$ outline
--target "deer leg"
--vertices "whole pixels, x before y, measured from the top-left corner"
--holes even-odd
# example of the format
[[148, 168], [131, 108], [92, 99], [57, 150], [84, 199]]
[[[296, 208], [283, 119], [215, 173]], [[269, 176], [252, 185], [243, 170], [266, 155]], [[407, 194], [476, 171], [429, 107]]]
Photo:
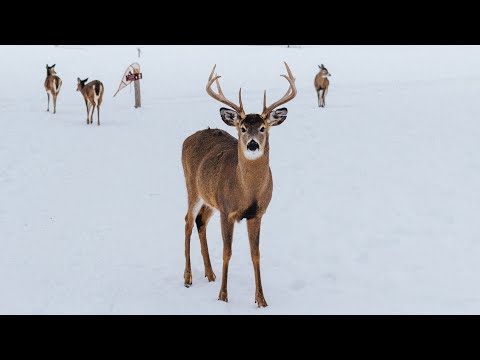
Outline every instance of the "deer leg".
[[97, 112], [98, 126], [100, 126], [100, 117], [99, 113], [100, 107], [101, 106], [97, 105]]
[[57, 94], [52, 94], [53, 96], [54, 112], [53, 111], [54, 115], [56, 112], [56, 106]]
[[85, 98], [85, 103], [87, 111], [87, 126], [89, 123], [89, 111], [90, 113], [89, 104], [88, 102]]
[[255, 297], [255, 301], [259, 307], [266, 307], [267, 303], [264, 298], [261, 280], [260, 267], [260, 256], [259, 243], [260, 237], [261, 217], [257, 217], [255, 218], [247, 220], [247, 225], [250, 247], [252, 261], [253, 263], [255, 279], [256, 290]]
[[208, 206], [204, 205], [199, 212], [195, 220], [200, 240], [201, 250], [202, 255], [204, 263], [205, 271], [205, 277], [207, 277], [209, 282], [215, 281], [216, 277], [213, 271], [210, 260], [208, 247], [206, 233], [206, 229], [209, 221], [213, 214], [213, 209]]
[[50, 93], [47, 91], [48, 100], [47, 105], [47, 111], [49, 111], [50, 96]]
[[321, 103], [320, 90], [317, 91], [318, 103], [318, 107], [321, 107]]
[[92, 111], [90, 115], [90, 124], [93, 124], [93, 116], [96, 105], [95, 107], [95, 103], [93, 103], [91, 104], [92, 110]]
[[185, 287], [190, 287], [192, 284], [191, 261], [190, 260], [190, 244], [191, 236], [194, 224], [194, 214], [195, 202], [191, 202], [189, 198], [189, 203], [187, 213], [185, 217], [185, 258], [186, 262], [184, 274], [184, 283]]
[[323, 107], [325, 107], [325, 99], [328, 89], [327, 87], [326, 89], [324, 89], [322, 96], [323, 103]]
[[221, 216], [221, 223], [223, 242], [223, 261], [222, 278], [222, 282], [218, 300], [228, 302], [227, 284], [228, 270], [229, 262], [231, 258], [232, 252], [232, 245], [234, 224], [234, 220], [230, 220], [228, 217], [228, 214], [222, 213]]

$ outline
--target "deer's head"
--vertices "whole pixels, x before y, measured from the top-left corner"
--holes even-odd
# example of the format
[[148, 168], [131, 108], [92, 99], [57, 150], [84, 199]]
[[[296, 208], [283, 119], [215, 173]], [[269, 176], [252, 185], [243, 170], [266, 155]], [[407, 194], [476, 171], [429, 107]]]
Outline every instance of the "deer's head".
[[81, 79], [77, 77], [77, 89], [75, 90], [80, 91], [81, 91], [85, 85], [88, 80], [88, 78], [87, 78], [83, 80], [81, 80]]
[[55, 75], [56, 73], [55, 69], [54, 68], [56, 64], [52, 65], [53, 66], [48, 66], [48, 64], [46, 64], [47, 76]]
[[323, 64], [319, 65], [318, 65], [320, 72], [321, 76], [325, 78], [331, 76], [331, 75], [328, 71], [326, 67], [325, 68]]
[[[226, 99], [222, 91], [218, 80], [220, 76], [214, 75], [216, 64], [210, 75], [206, 88], [207, 93], [215, 99], [233, 108], [220, 108], [220, 114], [222, 119], [227, 125], [236, 127], [238, 134], [238, 144], [240, 152], [249, 160], [256, 160], [263, 156], [265, 152], [265, 148], [268, 143], [269, 130], [273, 126], [280, 125], [286, 119], [288, 111], [287, 108], [275, 109], [279, 106], [291, 100], [296, 96], [297, 92], [295, 85], [295, 79], [287, 64], [285, 63], [288, 75], [280, 75], [286, 78], [290, 85], [285, 95], [279, 100], [268, 106], [266, 104], [266, 90], [264, 94], [264, 101], [263, 112], [260, 114], [245, 114], [243, 107], [240, 88], [239, 95], [239, 106]], [[211, 88], [214, 81], [217, 87], [218, 93], [215, 93]]]

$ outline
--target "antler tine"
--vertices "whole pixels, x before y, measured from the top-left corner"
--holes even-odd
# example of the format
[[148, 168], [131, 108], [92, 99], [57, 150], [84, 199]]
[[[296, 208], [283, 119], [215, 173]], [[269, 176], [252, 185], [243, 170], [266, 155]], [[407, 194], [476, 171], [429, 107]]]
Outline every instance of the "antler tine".
[[214, 65], [209, 77], [208, 81], [210, 81], [212, 79], [216, 66], [216, 64]]
[[262, 114], [264, 114], [265, 113], [267, 109], [266, 100], [266, 90], [264, 90], [264, 94], [263, 109]]
[[288, 75], [294, 82], [296, 79], [293, 75], [287, 63], [285, 62], [283, 63], [285, 64], [288, 74]]
[[216, 77], [216, 80], [215, 80], [217, 88], [217, 90], [219, 94], [219, 95], [224, 97], [224, 95], [219, 82], [218, 80], [220, 77], [221, 76], [217, 76], [215, 73]]
[[[206, 90], [209, 95], [215, 99], [229, 106], [239, 113], [240, 117], [245, 118], [245, 113], [243, 109], [243, 105], [241, 97], [241, 88], [239, 94], [239, 105], [237, 105], [227, 99], [224, 95], [218, 80], [221, 76], [214, 74], [216, 66], [215, 64], [211, 72], [206, 86]], [[211, 88], [214, 81], [216, 84], [218, 93], [215, 93]]]
[[296, 80], [287, 63], [284, 61], [288, 74], [289, 75], [280, 75], [288, 81], [290, 86], [285, 94], [281, 99], [267, 107], [266, 104], [266, 90], [264, 96], [264, 108], [262, 113], [260, 116], [265, 119], [270, 113], [273, 110], [277, 107], [291, 100], [296, 96], [297, 92], [295, 85], [295, 80]]
[[242, 110], [243, 110], [243, 106], [241, 94], [242, 88], [240, 88], [239, 91], [239, 105]]

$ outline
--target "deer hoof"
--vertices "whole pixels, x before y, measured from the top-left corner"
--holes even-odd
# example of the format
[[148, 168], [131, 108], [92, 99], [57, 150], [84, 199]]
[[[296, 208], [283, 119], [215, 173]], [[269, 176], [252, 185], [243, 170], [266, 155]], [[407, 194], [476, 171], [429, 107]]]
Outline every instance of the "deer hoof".
[[207, 273], [206, 272], [205, 277], [207, 277], [209, 282], [214, 282], [216, 280], [216, 276], [213, 272], [213, 270], [211, 273]]
[[192, 285], [192, 277], [191, 273], [186, 271], [184, 275], [184, 286], [188, 288]]
[[220, 293], [218, 299], [219, 300], [226, 302], [228, 302], [228, 295], [226, 291], [220, 291]]
[[264, 298], [263, 294], [258, 294], [257, 296], [256, 294], [256, 298], [255, 302], [259, 308], [262, 307], [267, 307], [268, 305], [265, 299]]

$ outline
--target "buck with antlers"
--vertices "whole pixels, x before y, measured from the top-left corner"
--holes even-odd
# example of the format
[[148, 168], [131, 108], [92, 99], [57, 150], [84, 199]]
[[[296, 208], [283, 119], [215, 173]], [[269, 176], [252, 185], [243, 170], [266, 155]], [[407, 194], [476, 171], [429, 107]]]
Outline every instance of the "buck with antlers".
[[318, 100], [318, 106], [321, 107], [325, 107], [325, 98], [328, 91], [329, 84], [329, 80], [328, 77], [332, 76], [324, 66], [322, 63], [320, 67], [318, 64], [319, 70], [320, 68], [319, 73], [315, 76], [314, 85], [317, 92]]
[[[88, 78], [82, 80], [79, 78], [77, 78], [77, 91], [80, 91], [85, 101], [87, 112], [87, 124], [93, 124], [93, 114], [96, 106], [97, 108], [97, 112], [98, 126], [100, 126], [100, 118], [99, 120], [100, 107], [103, 97], [104, 87], [101, 81], [95, 80], [87, 84]], [[90, 115], [90, 106], [92, 110]]]
[[55, 115], [56, 111], [56, 103], [58, 94], [59, 94], [62, 83], [62, 80], [56, 74], [54, 68], [56, 64], [50, 66], [46, 65], [47, 72], [47, 76], [44, 83], [44, 86], [47, 93], [48, 99], [47, 111], [49, 111], [50, 96], [51, 94], [53, 98], [54, 112]]
[[[230, 101], [224, 96], [218, 80], [220, 76], [214, 75], [215, 65], [208, 79], [206, 90], [210, 96], [231, 108], [220, 108], [221, 119], [228, 125], [235, 127], [238, 133], [238, 140], [223, 130], [217, 129], [208, 129], [199, 131], [190, 136], [184, 141], [182, 151], [182, 160], [188, 196], [188, 208], [185, 220], [185, 249], [186, 265], [184, 275], [184, 283], [187, 288], [192, 284], [192, 278], [190, 258], [190, 240], [194, 224], [196, 224], [199, 235], [206, 277], [213, 282], [216, 277], [211, 267], [206, 236], [206, 228], [215, 208], [220, 212], [223, 243], [223, 261], [222, 282], [218, 300], [228, 302], [227, 281], [229, 263], [232, 252], [232, 239], [235, 221], [247, 219], [247, 227], [256, 285], [255, 301], [260, 308], [268, 306], [263, 294], [260, 272], [260, 252], [259, 247], [261, 220], [271, 200], [273, 187], [272, 176], [269, 164], [269, 131], [272, 126], [280, 125], [287, 117], [287, 108], [275, 108], [293, 99], [296, 95], [295, 79], [286, 63], [287, 75], [282, 75], [289, 83], [289, 89], [281, 99], [267, 107], [265, 90], [263, 110], [261, 114], [246, 114], [243, 108], [240, 88], [238, 105]], [[215, 81], [217, 88], [217, 94], [211, 88]]]

